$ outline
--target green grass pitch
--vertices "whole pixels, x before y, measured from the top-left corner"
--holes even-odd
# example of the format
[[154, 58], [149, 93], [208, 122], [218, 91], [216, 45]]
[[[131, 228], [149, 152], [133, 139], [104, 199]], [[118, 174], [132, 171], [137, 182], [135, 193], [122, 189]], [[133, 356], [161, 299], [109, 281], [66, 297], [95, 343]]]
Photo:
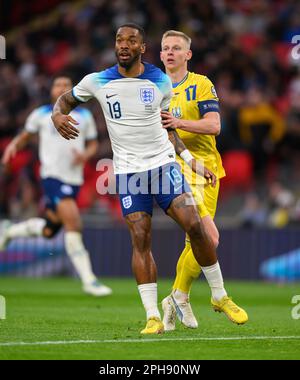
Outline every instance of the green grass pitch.
[[[294, 306], [291, 302], [293, 296], [300, 293], [299, 284], [281, 286], [261, 283], [239, 282], [226, 282], [226, 288], [235, 301], [245, 308], [249, 315], [249, 322], [243, 326], [236, 326], [227, 319], [224, 314], [214, 313], [209, 304], [209, 290], [205, 281], [194, 284], [191, 299], [194, 310], [199, 322], [199, 328], [195, 330], [188, 330], [178, 323], [176, 331], [154, 336], [140, 336], [139, 331], [144, 327], [145, 317], [134, 280], [130, 279], [106, 279], [105, 282], [113, 288], [114, 294], [106, 298], [96, 298], [82, 294], [79, 282], [73, 279], [55, 278], [42, 280], [4, 277], [0, 279], [0, 294], [6, 298], [7, 308], [7, 320], [0, 320], [0, 359], [101, 359], [105, 360], [116, 359], [168, 359], [172, 360], [189, 359], [300, 359], [300, 319], [296, 320], [292, 318], [291, 313]], [[170, 291], [171, 280], [159, 280], [159, 301]], [[29, 343], [24, 345], [19, 342]]]

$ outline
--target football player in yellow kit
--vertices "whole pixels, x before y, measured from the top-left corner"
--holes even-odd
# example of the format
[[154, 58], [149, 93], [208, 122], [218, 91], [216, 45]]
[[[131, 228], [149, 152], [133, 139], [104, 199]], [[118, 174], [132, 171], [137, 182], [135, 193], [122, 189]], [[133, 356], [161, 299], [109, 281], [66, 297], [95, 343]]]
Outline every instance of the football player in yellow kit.
[[[163, 34], [161, 58], [167, 73], [172, 80], [174, 97], [171, 102], [169, 112], [162, 112], [162, 120], [164, 128], [175, 128], [177, 132], [195, 159], [203, 161], [204, 165], [216, 175], [217, 179], [216, 185], [208, 184], [199, 185], [194, 174], [185, 167], [182, 158], [177, 158], [190, 185], [205, 227], [217, 248], [219, 240], [219, 233], [213, 220], [215, 215], [220, 184], [220, 180], [225, 174], [220, 155], [216, 147], [216, 137], [220, 132], [220, 119], [218, 98], [212, 82], [205, 76], [193, 73], [188, 71], [187, 65], [192, 56], [192, 51], [190, 50], [191, 40], [187, 35], [181, 32], [170, 30]], [[201, 274], [201, 268], [194, 257], [188, 235], [187, 237], [185, 247], [178, 261], [176, 271], [176, 277], [171, 294], [164, 299], [162, 303], [164, 314], [164, 320], [165, 330], [175, 330], [176, 315], [185, 326], [191, 328], [198, 328], [198, 323], [193, 313], [189, 300], [189, 295], [193, 280]], [[247, 313], [239, 307], [228, 297], [223, 285], [223, 281], [220, 276], [213, 279], [212, 273], [220, 271], [218, 263], [210, 267], [203, 268], [204, 276], [209, 277], [213, 283], [209, 283], [212, 290], [211, 304], [215, 311], [224, 312], [231, 321], [238, 324], [244, 324], [248, 319]]]

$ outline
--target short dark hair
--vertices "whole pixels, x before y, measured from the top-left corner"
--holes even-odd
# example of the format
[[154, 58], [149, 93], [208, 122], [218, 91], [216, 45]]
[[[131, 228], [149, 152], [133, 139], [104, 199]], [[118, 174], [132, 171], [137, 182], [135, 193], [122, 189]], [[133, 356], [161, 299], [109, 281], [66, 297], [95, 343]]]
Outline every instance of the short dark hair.
[[119, 26], [118, 29], [125, 27], [126, 27], [132, 28], [138, 30], [139, 33], [142, 38], [142, 42], [144, 42], [146, 38], [146, 36], [144, 28], [139, 25], [135, 23], [127, 22], [129, 23], [125, 23]]

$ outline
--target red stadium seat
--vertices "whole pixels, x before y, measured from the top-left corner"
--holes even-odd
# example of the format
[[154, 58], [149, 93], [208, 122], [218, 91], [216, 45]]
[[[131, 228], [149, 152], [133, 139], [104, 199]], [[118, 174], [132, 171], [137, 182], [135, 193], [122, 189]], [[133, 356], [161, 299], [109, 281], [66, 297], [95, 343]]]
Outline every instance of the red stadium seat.
[[222, 157], [223, 163], [226, 173], [226, 177], [222, 179], [221, 191], [223, 195], [227, 195], [227, 194], [237, 190], [242, 190], [247, 191], [251, 189], [253, 182], [253, 160], [251, 156], [247, 151], [237, 150], [233, 150], [225, 153]]
[[55, 47], [54, 51], [50, 54], [46, 54], [41, 56], [40, 58], [40, 62], [41, 64], [45, 69], [48, 73], [53, 74], [60, 71], [61, 70], [66, 66], [69, 64], [70, 54], [70, 47], [68, 43], [63, 41], [63, 42], [58, 43]]
[[33, 158], [33, 155], [31, 151], [27, 150], [23, 150], [23, 151], [18, 152], [16, 156], [12, 159], [9, 165], [11, 171], [14, 175], [18, 175], [23, 168], [29, 165]]
[[276, 55], [278, 60], [283, 67], [288, 67], [290, 58], [291, 51], [293, 47], [293, 45], [289, 43], [285, 42], [277, 42], [273, 47], [273, 51], [274, 51]]
[[239, 42], [241, 47], [246, 54], [250, 54], [252, 53], [254, 49], [260, 45], [262, 41], [262, 37], [256, 34], [244, 34], [239, 37]]
[[5, 149], [12, 139], [10, 138], [1, 138], [0, 141], [0, 155], [2, 155]]

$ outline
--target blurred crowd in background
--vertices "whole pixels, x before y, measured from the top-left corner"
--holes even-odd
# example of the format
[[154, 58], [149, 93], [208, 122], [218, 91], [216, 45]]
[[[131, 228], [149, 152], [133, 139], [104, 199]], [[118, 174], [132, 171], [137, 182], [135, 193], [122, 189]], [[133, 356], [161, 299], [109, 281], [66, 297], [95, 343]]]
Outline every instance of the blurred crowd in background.
[[[296, 0], [242, 0], [238, 1], [222, 0], [93, 0], [65, 2], [54, 0], [43, 0], [27, 2], [4, 0], [0, 6], [0, 33], [7, 38], [7, 59], [0, 61], [0, 157], [10, 140], [23, 128], [26, 117], [35, 107], [49, 102], [49, 90], [53, 76], [61, 72], [70, 74], [76, 84], [87, 73], [101, 70], [115, 63], [114, 44], [115, 31], [120, 24], [131, 21], [143, 25], [147, 34], [147, 50], [144, 60], [162, 67], [159, 56], [161, 36], [168, 29], [179, 29], [192, 37], [193, 57], [188, 69], [208, 76], [214, 83], [220, 100], [222, 123], [222, 131], [217, 140], [227, 174], [226, 178], [222, 181], [219, 208], [219, 214], [234, 218], [239, 225], [247, 227], [264, 226], [282, 227], [300, 222], [300, 57], [291, 50], [296, 47], [291, 42], [294, 35], [300, 35], [300, 2]], [[0, 179], [0, 216], [22, 219], [38, 214], [41, 207], [36, 144], [19, 153], [8, 168], [1, 168]], [[98, 157], [85, 168], [86, 183], [80, 194], [79, 205], [83, 211], [100, 213], [104, 210], [116, 217], [120, 217], [117, 198], [98, 196], [95, 191], [96, 172], [95, 168], [98, 158], [112, 158], [111, 147], [100, 107], [95, 101], [87, 105], [94, 114], [98, 127], [100, 148]]]

